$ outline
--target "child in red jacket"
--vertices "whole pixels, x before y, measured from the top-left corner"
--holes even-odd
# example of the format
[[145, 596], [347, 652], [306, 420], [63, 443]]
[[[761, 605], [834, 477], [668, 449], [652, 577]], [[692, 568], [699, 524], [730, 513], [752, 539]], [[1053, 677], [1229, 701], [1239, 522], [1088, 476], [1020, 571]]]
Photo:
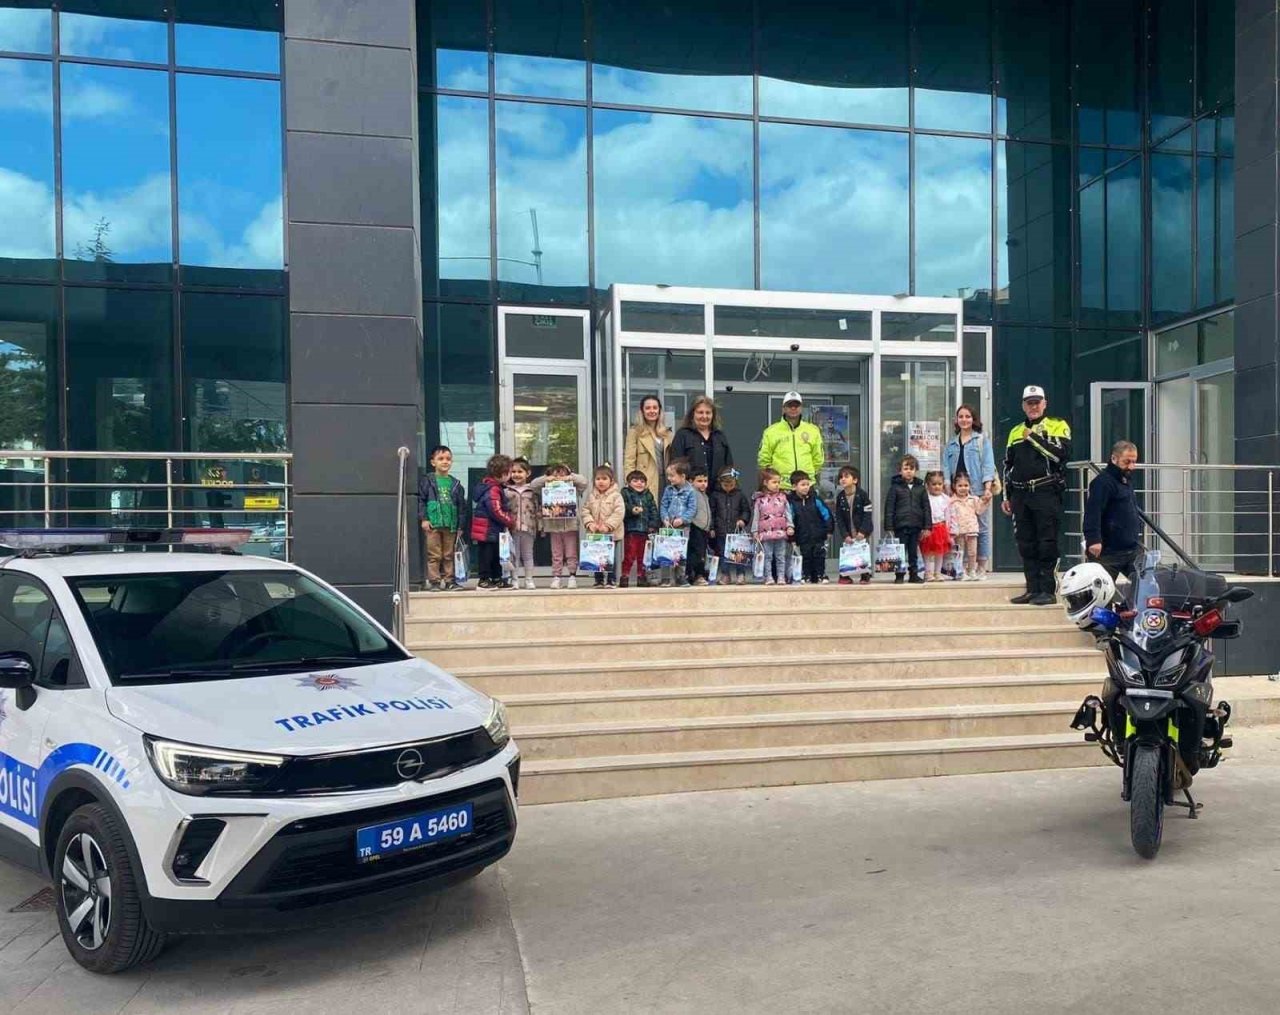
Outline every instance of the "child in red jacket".
[[503, 488], [511, 474], [512, 458], [500, 454], [490, 457], [487, 463], [487, 474], [475, 493], [471, 526], [471, 540], [478, 547], [479, 589], [490, 590], [503, 587], [501, 565], [499, 559], [499, 535], [512, 529], [516, 520], [506, 507]]

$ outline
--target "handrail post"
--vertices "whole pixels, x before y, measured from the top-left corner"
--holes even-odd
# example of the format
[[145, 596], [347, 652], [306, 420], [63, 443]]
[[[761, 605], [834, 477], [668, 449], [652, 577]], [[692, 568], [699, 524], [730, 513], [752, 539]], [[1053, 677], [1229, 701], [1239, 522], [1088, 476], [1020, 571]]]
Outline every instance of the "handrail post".
[[1268, 519], [1268, 536], [1267, 551], [1268, 555], [1267, 568], [1267, 576], [1275, 576], [1274, 525], [1274, 481], [1275, 475], [1274, 470], [1269, 470], [1267, 475], [1268, 481], [1267, 513]]
[[167, 519], [166, 524], [171, 530], [174, 526], [173, 478], [172, 471], [172, 459], [166, 459], [165, 463]]
[[1193, 545], [1190, 538], [1191, 532], [1189, 525], [1190, 501], [1190, 469], [1183, 467], [1182, 474], [1181, 522], [1183, 540], [1189, 545]]
[[284, 481], [283, 496], [285, 532], [283, 544], [284, 560], [288, 563], [292, 558], [292, 521], [291, 498], [291, 474], [290, 470], [291, 460], [286, 458], [283, 463], [283, 477]]
[[44, 464], [43, 496], [44, 498], [44, 525], [47, 529], [52, 527], [51, 510], [51, 474], [52, 460], [46, 455], [43, 460]]
[[397, 449], [398, 465], [398, 485], [396, 501], [397, 514], [396, 521], [396, 552], [393, 570], [393, 590], [392, 595], [393, 617], [393, 634], [402, 644], [405, 636], [405, 616], [408, 598], [407, 573], [408, 553], [407, 547], [408, 535], [405, 510], [406, 474], [410, 451], [408, 447], [402, 446]]

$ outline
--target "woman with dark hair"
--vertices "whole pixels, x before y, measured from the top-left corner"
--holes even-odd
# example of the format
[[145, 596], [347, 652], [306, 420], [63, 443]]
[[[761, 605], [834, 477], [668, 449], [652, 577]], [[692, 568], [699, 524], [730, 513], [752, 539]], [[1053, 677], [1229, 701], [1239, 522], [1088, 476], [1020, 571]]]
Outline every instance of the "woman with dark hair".
[[[981, 499], [984, 509], [989, 507], [996, 492], [997, 477], [993, 451], [990, 440], [983, 434], [983, 425], [976, 410], [968, 404], [961, 404], [956, 411], [954, 419], [954, 435], [943, 450], [943, 471], [948, 493], [953, 493], [956, 477], [967, 476], [973, 494]], [[977, 553], [977, 576], [985, 579], [991, 548], [991, 510], [984, 510], [978, 515], [980, 525]]]
[[680, 428], [676, 433], [671, 446], [671, 460], [688, 459], [691, 468], [690, 477], [705, 473], [713, 485], [723, 471], [733, 466], [733, 455], [726, 436], [720, 428], [718, 410], [712, 398], [704, 394], [693, 400]]
[[648, 488], [656, 501], [660, 499], [672, 436], [671, 430], [665, 425], [661, 400], [655, 395], [648, 395], [642, 399], [636, 418], [626, 435], [621, 476], [625, 477], [635, 470], [645, 474]]

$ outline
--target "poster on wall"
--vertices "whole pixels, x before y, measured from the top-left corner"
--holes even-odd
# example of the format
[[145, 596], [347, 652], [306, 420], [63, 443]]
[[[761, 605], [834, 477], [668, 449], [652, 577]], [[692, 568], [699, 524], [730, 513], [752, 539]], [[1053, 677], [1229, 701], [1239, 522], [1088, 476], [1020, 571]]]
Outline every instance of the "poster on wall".
[[821, 431], [826, 460], [830, 462], [848, 463], [851, 459], [852, 453], [848, 405], [832, 404], [828, 405], [817, 405], [812, 408], [810, 416], [811, 422]]
[[921, 475], [928, 472], [941, 469], [941, 424], [936, 421], [908, 421], [907, 453], [916, 457], [919, 463], [919, 471]]

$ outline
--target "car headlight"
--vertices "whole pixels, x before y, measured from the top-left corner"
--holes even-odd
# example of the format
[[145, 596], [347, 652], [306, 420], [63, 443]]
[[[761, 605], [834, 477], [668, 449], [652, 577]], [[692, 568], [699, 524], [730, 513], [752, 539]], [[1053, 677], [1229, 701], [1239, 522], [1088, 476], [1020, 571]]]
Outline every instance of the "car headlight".
[[505, 747], [510, 739], [510, 733], [507, 721], [506, 709], [503, 703], [495, 699], [492, 703], [490, 713], [484, 724], [484, 729], [495, 745], [500, 748]]
[[145, 742], [149, 759], [159, 778], [171, 789], [189, 795], [250, 795], [267, 787], [287, 759], [276, 755], [208, 748], [146, 737]]

